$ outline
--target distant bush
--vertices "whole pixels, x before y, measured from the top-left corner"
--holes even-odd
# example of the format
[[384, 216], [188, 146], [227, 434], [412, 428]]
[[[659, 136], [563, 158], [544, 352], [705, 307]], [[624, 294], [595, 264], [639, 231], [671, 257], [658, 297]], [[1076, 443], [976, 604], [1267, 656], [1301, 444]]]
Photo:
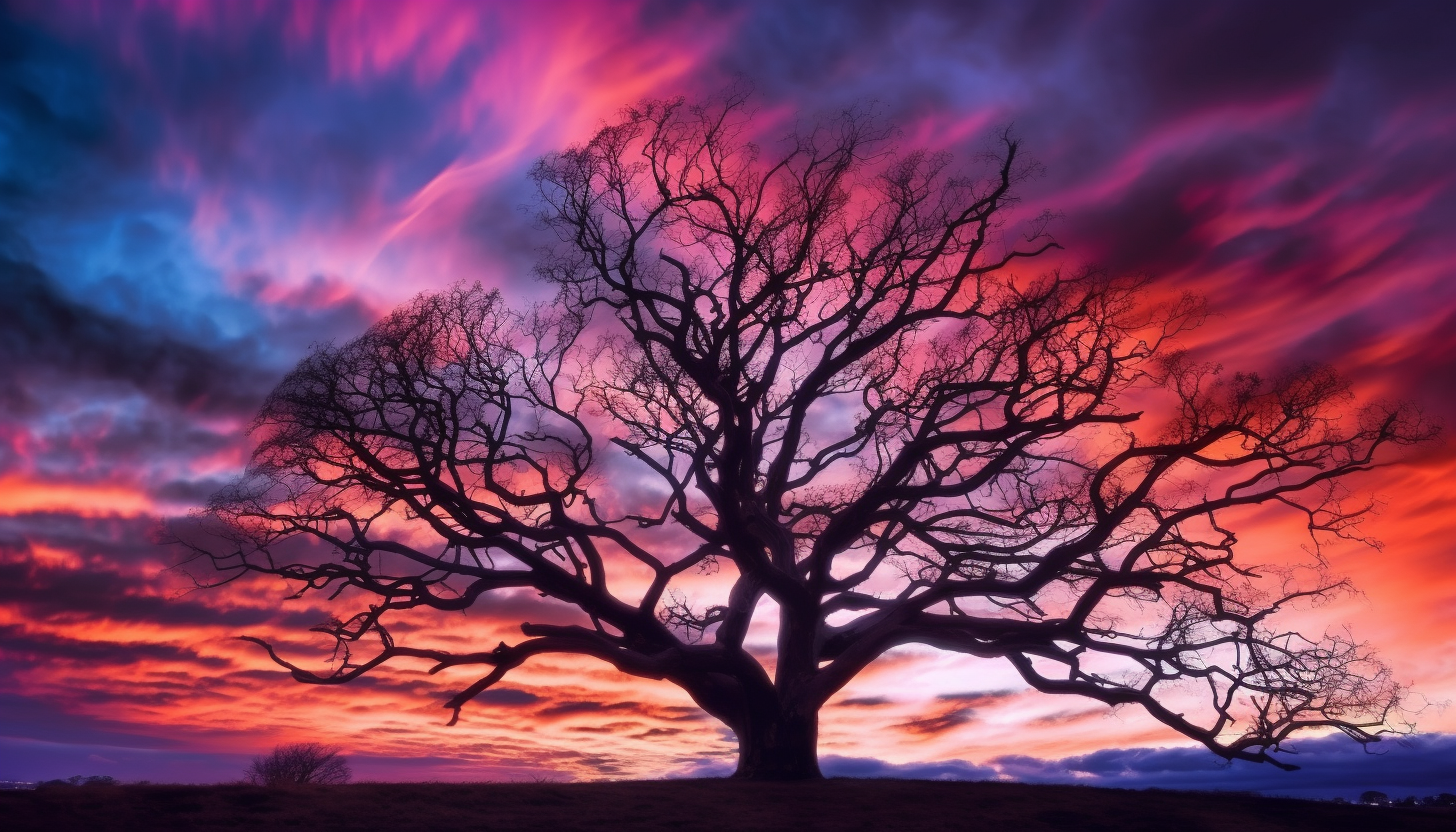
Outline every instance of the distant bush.
[[1391, 802], [1388, 796], [1382, 792], [1372, 790], [1361, 793], [1358, 803], [1368, 805], [1390, 805]]
[[342, 749], [337, 746], [327, 746], [317, 743], [297, 743], [277, 746], [270, 755], [255, 758], [245, 772], [246, 781], [256, 785], [273, 786], [295, 784], [344, 784], [351, 779], [352, 773], [347, 761], [339, 755]]
[[36, 784], [37, 788], [47, 787], [80, 786], [106, 786], [117, 785], [118, 781], [113, 777], [104, 775], [92, 776], [76, 775], [66, 779], [57, 779], [42, 781]]

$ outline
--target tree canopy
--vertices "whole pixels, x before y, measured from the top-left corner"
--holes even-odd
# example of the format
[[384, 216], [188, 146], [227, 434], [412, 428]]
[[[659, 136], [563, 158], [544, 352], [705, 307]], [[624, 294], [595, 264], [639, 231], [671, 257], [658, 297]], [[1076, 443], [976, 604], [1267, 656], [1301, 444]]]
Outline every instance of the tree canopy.
[[347, 783], [352, 778], [352, 771], [345, 758], [341, 757], [342, 748], [309, 742], [278, 745], [270, 754], [254, 758], [244, 773], [245, 781], [254, 785], [271, 786], [313, 784], [334, 785]]
[[[346, 345], [319, 345], [269, 396], [253, 428], [258, 444], [245, 475], [212, 499], [200, 525], [178, 537], [229, 579], [258, 571], [294, 581], [299, 593], [363, 592], [368, 606], [320, 628], [339, 641], [339, 660], [329, 672], [308, 671], [257, 640], [301, 682], [344, 683], [396, 658], [426, 659], [437, 669], [476, 664], [482, 675], [445, 703], [454, 713], [536, 655], [590, 655], [632, 675], [672, 681], [739, 737], [739, 776], [774, 779], [815, 777], [819, 708], [886, 650], [913, 644], [1009, 662], [1033, 689], [1135, 707], [1227, 758], [1266, 762], [1300, 728], [1338, 729], [1365, 743], [1386, 730], [1401, 689], [1367, 648], [1339, 631], [1307, 636], [1281, 625], [1278, 613], [1346, 590], [1318, 557], [1280, 567], [1251, 566], [1233, 528], [1245, 508], [1272, 505], [1301, 518], [1313, 541], [1354, 537], [1369, 504], [1346, 495], [1345, 478], [1370, 468], [1383, 448], [1427, 439], [1434, 431], [1407, 405], [1357, 404], [1334, 370], [1310, 365], [1272, 378], [1224, 371], [1178, 350], [1177, 337], [1204, 319], [1203, 304], [1154, 282], [1087, 270], [1022, 274], [1022, 263], [1055, 247], [1042, 220], [1016, 220], [1016, 187], [1035, 171], [1008, 134], [977, 175], [957, 169], [948, 154], [896, 151], [893, 134], [857, 110], [760, 146], [746, 99], [732, 94], [714, 103], [650, 102], [629, 109], [584, 144], [544, 158], [533, 168], [545, 222], [560, 240], [539, 270], [560, 292], [550, 306], [512, 310], [499, 293], [471, 284], [419, 296]], [[520, 640], [455, 653], [397, 643], [388, 622], [409, 608], [466, 609], [525, 588], [581, 611], [579, 624], [522, 623]], [[744, 645], [766, 598], [777, 612], [777, 653], [767, 662]], [[724, 595], [703, 602], [678, 589], [687, 572], [719, 569]], [[289, 550], [299, 537], [325, 546]]]

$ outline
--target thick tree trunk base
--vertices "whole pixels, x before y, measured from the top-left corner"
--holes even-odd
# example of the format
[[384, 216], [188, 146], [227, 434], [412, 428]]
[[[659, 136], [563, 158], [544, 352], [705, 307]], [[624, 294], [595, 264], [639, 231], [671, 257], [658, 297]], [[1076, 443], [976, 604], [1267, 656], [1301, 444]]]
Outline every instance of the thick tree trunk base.
[[810, 765], [794, 764], [773, 764], [758, 766], [745, 766], [741, 761], [738, 768], [733, 775], [733, 779], [740, 779], [764, 782], [788, 782], [818, 780], [824, 779], [815, 759]]
[[785, 716], [764, 720], [756, 720], [739, 734], [739, 759], [734, 778], [761, 781], [798, 781], [823, 779], [817, 760], [817, 713], [806, 716]]

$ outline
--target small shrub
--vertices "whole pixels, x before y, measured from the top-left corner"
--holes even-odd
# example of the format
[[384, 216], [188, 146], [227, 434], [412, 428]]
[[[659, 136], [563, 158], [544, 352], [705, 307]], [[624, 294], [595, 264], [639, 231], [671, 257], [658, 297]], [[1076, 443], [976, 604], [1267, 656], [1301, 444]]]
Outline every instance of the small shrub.
[[66, 779], [56, 779], [41, 781], [36, 787], [89, 786], [104, 786], [117, 785], [118, 781], [113, 777], [105, 775], [86, 776], [76, 775]]
[[1369, 790], [1362, 793], [1359, 799], [1359, 803], [1367, 805], [1390, 805], [1391, 801], [1385, 793], [1373, 790]]
[[297, 743], [277, 746], [270, 755], [255, 757], [245, 773], [245, 780], [254, 785], [273, 786], [295, 784], [344, 784], [351, 779], [352, 773], [347, 761], [339, 755], [342, 749], [337, 746], [327, 746], [317, 743]]

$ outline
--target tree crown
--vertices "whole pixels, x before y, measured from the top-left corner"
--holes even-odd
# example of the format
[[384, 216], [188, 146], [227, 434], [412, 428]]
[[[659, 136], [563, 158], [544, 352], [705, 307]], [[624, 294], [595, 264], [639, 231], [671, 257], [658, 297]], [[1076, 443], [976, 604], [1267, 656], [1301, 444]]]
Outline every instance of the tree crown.
[[[1006, 230], [1018, 183], [1033, 172], [1009, 135], [977, 178], [955, 172], [946, 154], [892, 152], [889, 133], [863, 112], [850, 112], [768, 149], [749, 141], [746, 100], [732, 95], [709, 106], [657, 101], [629, 109], [585, 144], [542, 159], [533, 170], [547, 223], [561, 242], [539, 271], [561, 291], [555, 305], [518, 312], [478, 284], [420, 296], [348, 344], [319, 346], [269, 396], [254, 427], [259, 443], [246, 474], [208, 505], [209, 536], [189, 544], [230, 577], [257, 571], [298, 581], [299, 592], [359, 590], [372, 599], [365, 611], [319, 628], [338, 640], [340, 660], [329, 673], [312, 673], [268, 652], [303, 682], [343, 683], [396, 656], [489, 669], [446, 704], [454, 711], [533, 656], [560, 651], [597, 657], [628, 673], [672, 680], [745, 739], [765, 723], [805, 718], [884, 651], [909, 643], [1009, 661], [1034, 689], [1135, 705], [1226, 757], [1265, 761], [1295, 729], [1326, 726], [1368, 742], [1385, 730], [1400, 689], [1367, 649], [1342, 634], [1306, 637], [1273, 624], [1279, 610], [1344, 589], [1318, 567], [1253, 570], [1238, 556], [1230, 519], [1243, 508], [1273, 503], [1298, 513], [1315, 539], [1353, 536], [1367, 505], [1349, 503], [1340, 483], [1373, 465], [1381, 447], [1420, 441], [1434, 432], [1410, 407], [1377, 404], [1351, 411], [1349, 389], [1329, 368], [1306, 367], [1277, 378], [1225, 374], [1178, 351], [1174, 339], [1205, 315], [1197, 298], [1151, 303], [1148, 283], [1086, 271], [1022, 277], [1011, 266], [1054, 247], [1038, 220], [1016, 241]], [[524, 641], [463, 654], [396, 644], [386, 618], [408, 608], [463, 609], [523, 587], [580, 609], [580, 624], [523, 624]], [[763, 597], [778, 605], [778, 646], [771, 670], [744, 646]], [[701, 608], [676, 587], [688, 571], [722, 569], [724, 596]], [[329, 554], [295, 554], [284, 544], [299, 537], [324, 542]], [[353, 651], [366, 635], [380, 641], [365, 657]], [[1201, 705], [1190, 704], [1189, 680], [1204, 691]]]

